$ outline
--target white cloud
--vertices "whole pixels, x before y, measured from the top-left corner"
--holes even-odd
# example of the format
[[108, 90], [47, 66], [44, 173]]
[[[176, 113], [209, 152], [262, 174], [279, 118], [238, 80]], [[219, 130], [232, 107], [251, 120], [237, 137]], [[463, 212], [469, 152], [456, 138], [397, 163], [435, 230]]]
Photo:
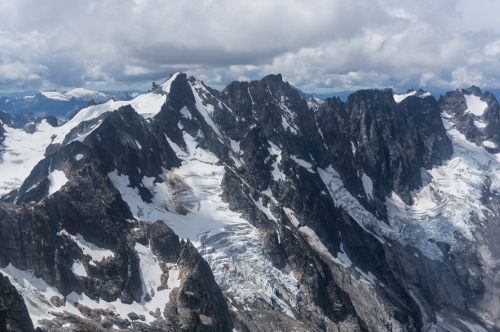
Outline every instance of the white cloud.
[[475, 69], [469, 69], [465, 67], [460, 67], [452, 72], [452, 78], [451, 85], [456, 88], [460, 88], [469, 85], [477, 85], [481, 86], [484, 82], [484, 77], [483, 79], [482, 73]]
[[[469, 85], [480, 80], [496, 86], [499, 71], [500, 33], [492, 14], [499, 11], [500, 3], [486, 0], [487, 6], [471, 0], [420, 1], [398, 0], [361, 0], [357, 2], [312, 0], [197, 1], [181, 0], [169, 2], [158, 0], [110, 0], [73, 2], [54, 0], [41, 2], [33, 0], [4, 0], [0, 5], [0, 90], [50, 87], [55, 88], [88, 85], [126, 85], [162, 80], [175, 71], [182, 71], [213, 84], [224, 84], [237, 79], [258, 79], [267, 74], [281, 72], [290, 83], [309, 89], [352, 89], [363, 87], [407, 86], [454, 87], [458, 84]], [[475, 26], [471, 17], [485, 19]]]
[[151, 74], [152, 72], [151, 70], [140, 66], [136, 66], [126, 65], [124, 69], [124, 74], [128, 76], [143, 75], [147, 74]]

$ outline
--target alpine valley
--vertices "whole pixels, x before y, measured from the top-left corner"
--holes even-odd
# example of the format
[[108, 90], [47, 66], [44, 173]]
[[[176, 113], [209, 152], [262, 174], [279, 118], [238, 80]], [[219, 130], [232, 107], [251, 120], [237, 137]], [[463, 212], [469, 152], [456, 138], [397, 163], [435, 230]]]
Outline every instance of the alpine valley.
[[352, 92], [345, 103], [337, 98], [306, 100], [279, 75], [270, 75], [259, 81], [230, 83], [221, 93], [180, 72], [132, 100], [92, 103], [63, 123], [50, 116], [37, 118], [20, 129], [4, 118], [0, 123], [0, 310], [0, 330], [19, 331], [360, 331], [500, 331], [500, 106], [493, 95], [476, 87], [448, 92], [437, 100], [428, 92], [412, 89], [402, 96], [389, 89]]

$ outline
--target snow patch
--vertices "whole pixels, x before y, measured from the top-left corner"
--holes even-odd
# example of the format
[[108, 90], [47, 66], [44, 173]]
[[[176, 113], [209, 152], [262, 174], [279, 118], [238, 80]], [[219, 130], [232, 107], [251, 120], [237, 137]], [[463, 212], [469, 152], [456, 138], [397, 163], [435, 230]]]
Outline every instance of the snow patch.
[[76, 161], [79, 161], [80, 160], [84, 157], [83, 154], [77, 154], [75, 157]]
[[184, 106], [180, 111], [181, 115], [185, 118], [187, 119], [191, 119], [193, 118], [192, 115], [186, 106]]
[[487, 332], [487, 330], [480, 326], [474, 323], [466, 321], [467, 320], [459, 319], [470, 331], [477, 332]]
[[283, 208], [284, 211], [290, 221], [295, 228], [299, 228], [300, 227], [300, 223], [296, 217], [294, 211], [290, 209], [285, 207], [286, 208]]
[[93, 131], [99, 127], [102, 122], [102, 120], [92, 126], [88, 131], [80, 135], [76, 138], [71, 141], [71, 142], [74, 141], [84, 142], [84, 141]]
[[465, 99], [466, 99], [467, 107], [466, 113], [471, 113], [477, 116], [482, 116], [484, 112], [488, 106], [486, 102], [482, 101], [480, 97], [470, 94], [472, 95], [464, 95]]
[[362, 176], [361, 178], [363, 186], [366, 196], [373, 200], [373, 183], [370, 177], [366, 175], [366, 174], [362, 172]]
[[488, 141], [485, 141], [481, 144], [485, 147], [489, 148], [494, 149], [496, 148], [496, 144], [494, 142], [490, 141], [486, 140]]
[[35, 327], [39, 326], [38, 321], [42, 319], [47, 319], [51, 320], [53, 317], [50, 313], [62, 313], [65, 311], [83, 318], [83, 315], [73, 306], [67, 303], [66, 305], [58, 308], [50, 303], [50, 299], [54, 296], [58, 297], [61, 299], [65, 298], [60, 293], [57, 288], [49, 286], [45, 281], [34, 276], [31, 272], [19, 270], [10, 263], [5, 267], [0, 269], [1, 273], [9, 278], [9, 279], [12, 284], [22, 296]]
[[393, 96], [396, 103], [400, 103], [401, 102], [408, 97], [411, 96], [415, 95], [417, 92], [418, 91], [414, 91], [404, 94], [394, 94]]
[[[282, 125], [286, 131], [289, 127], [290, 131], [294, 134], [297, 134], [297, 130], [299, 130], [293, 125], [288, 124], [295, 121], [296, 115], [292, 110], [290, 110], [286, 104], [287, 99], [286, 97], [282, 95], [279, 101], [277, 99], [277, 102], [280, 107], [284, 112], [282, 116]], [[272, 95], [270, 91], [268, 92]]]
[[293, 134], [297, 134], [297, 131], [295, 127], [290, 125], [285, 117], [285, 116], [282, 115], [282, 125], [285, 130], [289, 129]]
[[172, 82], [175, 81], [175, 80], [180, 73], [178, 72], [177, 72], [168, 79], [163, 83], [161, 85], [162, 90], [168, 94], [169, 92], [170, 94], [170, 90]]
[[344, 251], [343, 247], [343, 243], [340, 243], [340, 250], [337, 254], [337, 258], [342, 262], [341, 265], [342, 265], [346, 268], [354, 264], [352, 262], [350, 259]]
[[299, 227], [299, 232], [305, 237], [310, 246], [325, 258], [329, 260], [334, 262], [335, 264], [340, 265], [346, 268], [352, 265], [351, 261], [343, 251], [343, 250], [338, 254], [338, 258], [333, 257], [327, 249], [313, 230], [307, 226]]
[[285, 176], [279, 169], [277, 165], [281, 163], [282, 158], [281, 149], [273, 143], [269, 141], [267, 142], [270, 144], [270, 148], [268, 148], [270, 154], [273, 155], [277, 156], [276, 161], [271, 165], [273, 169], [272, 174], [274, 181], [276, 181], [281, 180], [279, 179], [285, 180]]
[[477, 128], [482, 129], [486, 127], [487, 125], [487, 124], [480, 120], [474, 120], [474, 123]]
[[362, 281], [366, 281], [365, 282], [370, 284], [374, 284], [377, 279], [370, 271], [367, 273], [365, 273], [360, 269], [356, 267], [355, 269], [361, 276], [363, 278]]
[[316, 173], [312, 168], [312, 164], [306, 161], [301, 159], [294, 155], [290, 155], [290, 158], [294, 160], [296, 163], [305, 168], [310, 172], [312, 173]]
[[252, 199], [257, 208], [265, 214], [269, 220], [277, 222], [278, 220], [274, 216], [270, 210], [269, 207], [264, 206], [261, 197], [258, 197], [260, 198], [256, 201]]
[[130, 304], [126, 304], [122, 303], [120, 299], [110, 302], [100, 299], [97, 301], [93, 300], [84, 293], [79, 294], [74, 291], [66, 296], [67, 307], [69, 306], [74, 307], [78, 303], [93, 309], [107, 309], [113, 312], [117, 315], [123, 318], [127, 318], [128, 313], [133, 312], [137, 313], [139, 315], [144, 315], [146, 323], [150, 323], [157, 319], [149, 314], [148, 305], [149, 303], [143, 305], [136, 302], [135, 301]]
[[201, 91], [200, 92], [209, 94], [208, 90], [203, 86], [203, 84], [197, 81], [197, 82], [191, 84], [191, 88], [196, 102], [196, 108], [204, 118], [207, 123], [214, 131], [220, 138], [222, 135], [217, 125], [216, 125], [211, 117], [214, 111], [213, 106], [210, 104], [204, 105], [202, 100], [197, 90]]
[[238, 154], [240, 153], [240, 142], [233, 140], [231, 140], [231, 146], [232, 150]]
[[64, 184], [66, 184], [68, 180], [66, 177], [64, 172], [59, 170], [55, 170], [51, 172], [50, 171], [50, 166], [49, 168], [49, 172], [48, 179], [50, 180], [49, 193], [47, 194], [51, 195], [56, 192], [60, 190]]
[[80, 260], [74, 260], [74, 262], [71, 269], [73, 273], [79, 276], [84, 277], [88, 277], [87, 273], [83, 264]]
[[[142, 289], [143, 293], [141, 299], [141, 305], [143, 305], [150, 311], [155, 311], [158, 307], [162, 312], [165, 305], [170, 300], [169, 296], [172, 289], [180, 286], [179, 272], [177, 264], [167, 264], [168, 272], [167, 288], [159, 290], [162, 285], [161, 278], [164, 274], [158, 262], [159, 259], [152, 253], [150, 248], [136, 242], [135, 249], [139, 255], [140, 263], [140, 273], [142, 284]], [[146, 303], [145, 298], [146, 294], [150, 294], [151, 300]]]
[[[366, 231], [374, 235], [380, 242], [385, 243], [382, 236], [390, 233], [393, 231], [386, 224], [380, 221], [373, 215], [364, 209], [364, 207], [359, 203], [357, 199], [350, 194], [344, 186], [339, 175], [330, 164], [326, 169], [317, 168], [319, 174], [322, 180], [325, 184], [336, 206], [342, 206], [349, 214]], [[367, 225], [370, 225], [368, 230]]]
[[65, 230], [60, 231], [56, 234], [60, 236], [64, 235], [70, 237], [82, 250], [85, 255], [89, 255], [94, 262], [100, 262], [104, 259], [110, 257], [114, 257], [114, 253], [110, 250], [101, 248], [91, 243], [86, 241], [80, 233], [75, 236], [70, 234]]

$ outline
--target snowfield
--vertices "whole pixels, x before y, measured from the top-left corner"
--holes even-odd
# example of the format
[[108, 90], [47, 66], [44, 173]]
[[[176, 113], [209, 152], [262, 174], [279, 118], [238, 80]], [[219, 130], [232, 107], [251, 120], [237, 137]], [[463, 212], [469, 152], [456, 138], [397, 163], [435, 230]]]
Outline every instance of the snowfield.
[[[181, 167], [171, 170], [177, 175], [192, 189], [192, 195], [181, 199], [191, 204], [183, 204], [190, 212], [185, 216], [175, 213], [175, 202], [172, 194], [164, 183], [149, 183], [148, 187], [154, 195], [152, 204], [145, 203], [138, 193], [137, 189], [131, 188], [127, 176], [120, 175], [115, 171], [108, 175], [131, 209], [135, 218], [148, 222], [163, 220], [181, 238], [190, 240], [209, 264], [216, 280], [223, 292], [239, 304], [252, 303], [258, 300], [262, 300], [269, 304], [276, 303], [289, 315], [293, 317], [292, 309], [297, 307], [299, 290], [297, 281], [291, 272], [277, 270], [267, 258], [261, 248], [258, 230], [247, 221], [241, 218], [238, 213], [230, 211], [228, 205], [222, 201], [220, 185], [224, 174], [224, 166], [217, 166], [218, 158], [211, 153], [196, 146], [195, 138], [183, 133], [189, 150], [184, 151], [174, 144], [174, 149], [183, 162]], [[276, 292], [281, 293], [284, 300], [277, 297]]]
[[16, 129], [3, 125], [6, 132], [6, 136], [4, 141], [0, 146], [0, 196], [4, 195], [13, 190], [19, 188], [39, 161], [43, 159], [46, 147], [50, 144], [54, 128], [44, 120], [37, 126], [37, 131], [31, 135], [20, 129]]
[[[84, 121], [88, 121], [97, 118], [103, 114], [108, 112], [112, 112], [122, 106], [131, 105], [140, 114], [147, 118], [151, 117], [157, 114], [166, 100], [166, 96], [161, 94], [149, 93], [138, 96], [130, 101], [120, 101], [116, 102], [112, 100], [102, 104], [88, 107], [83, 109], [79, 112], [70, 120], [59, 127], [53, 127], [43, 120], [37, 125], [37, 129], [32, 135], [21, 129], [15, 129], [5, 125], [6, 135], [4, 142], [0, 146], [0, 197], [12, 191], [19, 188], [37, 163], [44, 158], [44, 154], [47, 147], [51, 144], [62, 144], [67, 134], [74, 128]], [[171, 82], [175, 77], [175, 75], [164, 83], [164, 91], [168, 94], [166, 87], [170, 87]], [[75, 139], [82, 141], [92, 132], [90, 131]], [[59, 96], [59, 93], [51, 93], [50, 96]], [[98, 129], [99, 123], [92, 128], [92, 130]]]

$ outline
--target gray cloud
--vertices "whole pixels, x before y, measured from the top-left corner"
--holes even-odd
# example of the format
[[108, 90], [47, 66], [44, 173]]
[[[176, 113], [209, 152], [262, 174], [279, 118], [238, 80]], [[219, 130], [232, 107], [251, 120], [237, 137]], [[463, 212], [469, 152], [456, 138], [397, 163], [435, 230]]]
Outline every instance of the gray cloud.
[[[176, 71], [183, 71], [211, 84], [223, 85], [233, 80], [255, 79], [271, 73], [282, 73], [286, 80], [307, 90], [355, 89], [365, 87], [428, 87], [451, 88], [473, 84], [497, 88], [499, 75], [500, 31], [491, 16], [500, 6], [490, 0], [451, 0], [437, 1], [381, 0], [337, 1], [265, 0], [243, 1], [217, 0], [180, 0], [176, 1], [140, 0], [63, 1], [5, 0], [0, 5], [0, 90], [63, 88], [79, 86], [124, 86], [142, 84], [149, 85], [152, 80], [159, 81]], [[474, 19], [486, 18], [476, 25]]]

